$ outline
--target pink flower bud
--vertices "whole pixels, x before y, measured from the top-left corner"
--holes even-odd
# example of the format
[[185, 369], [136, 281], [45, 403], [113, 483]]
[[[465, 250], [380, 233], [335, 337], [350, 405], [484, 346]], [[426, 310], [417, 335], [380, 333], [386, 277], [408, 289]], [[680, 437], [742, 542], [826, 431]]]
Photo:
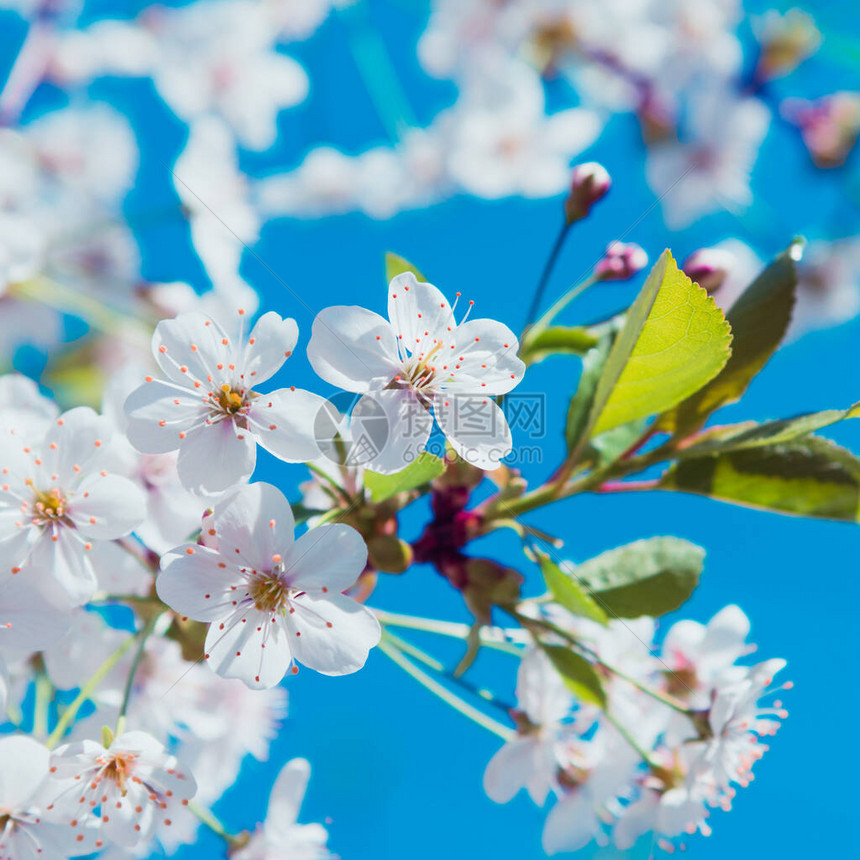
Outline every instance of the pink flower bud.
[[595, 279], [600, 281], [629, 279], [647, 265], [648, 261], [647, 253], [638, 244], [616, 242], [611, 243], [607, 248], [604, 256], [595, 267], [594, 272]]
[[721, 287], [736, 261], [733, 255], [728, 251], [718, 248], [704, 248], [696, 251], [687, 257], [682, 266], [685, 273], [695, 282], [709, 293], [713, 293]]
[[595, 162], [590, 162], [576, 165], [573, 170], [570, 192], [565, 202], [565, 212], [568, 225], [588, 215], [592, 206], [606, 195], [611, 186], [611, 177], [603, 166]]
[[824, 168], [838, 167], [844, 163], [860, 135], [860, 92], [838, 92], [814, 101], [798, 99], [787, 99], [781, 106], [782, 115], [799, 127], [804, 141], [816, 166]]

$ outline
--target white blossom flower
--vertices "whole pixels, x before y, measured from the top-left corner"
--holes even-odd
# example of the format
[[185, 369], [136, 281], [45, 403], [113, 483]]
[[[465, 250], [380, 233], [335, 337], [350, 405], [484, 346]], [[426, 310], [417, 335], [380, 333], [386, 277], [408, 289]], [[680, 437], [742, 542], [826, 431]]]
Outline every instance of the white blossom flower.
[[153, 71], [156, 88], [177, 115], [188, 121], [209, 113], [215, 113], [226, 119], [244, 147], [263, 150], [272, 145], [277, 135], [276, 117], [279, 111], [302, 102], [308, 91], [308, 77], [299, 63], [274, 48], [274, 33], [263, 4], [221, 0], [164, 11], [160, 16], [149, 16], [147, 23], [156, 36], [159, 52]]
[[514, 62], [479, 87], [468, 91], [454, 109], [463, 113], [456, 125], [449, 156], [450, 173], [467, 191], [480, 197], [497, 198], [518, 194], [528, 197], [547, 197], [563, 192], [568, 187], [571, 177], [570, 160], [594, 141], [601, 129], [597, 115], [585, 108], [572, 108], [546, 117], [544, 111], [544, 97], [541, 80], [534, 70], [522, 63]]
[[752, 203], [750, 184], [751, 172], [770, 124], [770, 113], [760, 101], [751, 97], [739, 98], [724, 88], [713, 86], [698, 95], [691, 107], [692, 134], [682, 142], [664, 142], [653, 147], [649, 152], [646, 164], [646, 174], [649, 184], [662, 201], [666, 223], [672, 230], [684, 227], [704, 216], [722, 209], [740, 213]]
[[712, 830], [707, 822], [710, 812], [708, 798], [697, 787], [694, 781], [684, 779], [679, 785], [663, 790], [645, 788], [636, 800], [624, 807], [620, 817], [613, 828], [613, 840], [617, 848], [624, 850], [632, 848], [638, 838], [646, 833], [654, 831], [656, 843], [664, 850], [670, 853], [674, 850], [674, 840], [698, 832], [709, 836]]
[[157, 454], [178, 450], [177, 470], [183, 485], [194, 493], [220, 493], [248, 478], [255, 468], [257, 443], [279, 458], [291, 462], [312, 460], [320, 455], [313, 437], [313, 421], [324, 400], [316, 394], [290, 387], [263, 394], [254, 389], [278, 371], [295, 346], [298, 334], [296, 323], [269, 311], [258, 320], [247, 339], [229, 337], [218, 323], [205, 315], [191, 312], [159, 323], [153, 337], [153, 355], [167, 379], [157, 381], [151, 377], [128, 397], [125, 406], [129, 419], [127, 430], [129, 441], [141, 452]]
[[593, 839], [601, 839], [607, 822], [612, 820], [612, 813], [617, 804], [617, 799], [627, 791], [640, 763], [638, 756], [612, 726], [601, 723], [596, 732], [587, 743], [579, 743], [570, 765], [570, 785], [565, 787], [558, 801], [549, 812], [542, 832], [542, 845], [547, 854], [580, 850]]
[[298, 816], [310, 776], [310, 764], [304, 759], [293, 759], [286, 764], [279, 774], [271, 792], [265, 821], [252, 835], [250, 841], [233, 855], [237, 860], [323, 860], [332, 856], [326, 847], [327, 831], [319, 824], [298, 824]]
[[505, 803], [512, 799], [521, 788], [526, 788], [533, 801], [538, 805], [543, 805], [551, 789], [557, 785], [557, 771], [567, 762], [564, 750], [565, 739], [578, 733], [579, 727], [561, 722], [572, 715], [573, 698], [560, 675], [543, 652], [533, 648], [523, 657], [517, 674], [518, 736], [509, 741], [491, 758], [484, 775], [484, 788], [488, 796], [498, 803]]
[[[726, 684], [718, 687], [707, 718], [713, 737], [703, 742], [702, 755], [691, 767], [697, 781], [713, 787], [715, 793], [728, 792], [732, 783], [737, 783], [744, 787], [752, 780], [752, 768], [768, 748], [759, 738], [774, 735], [780, 727], [780, 720], [788, 716], [778, 700], [769, 705], [761, 705], [760, 700], [777, 692], [771, 686], [775, 674], [785, 667], [785, 660], [771, 659], [747, 669], [740, 679], [732, 672]], [[776, 689], [790, 689], [790, 683]]]
[[196, 782], [189, 772], [153, 738], [144, 732], [129, 731], [113, 739], [107, 747], [94, 740], [86, 740], [60, 746], [51, 757], [51, 771], [60, 782], [67, 784], [53, 802], [53, 808], [67, 819], [66, 826], [73, 831], [86, 826], [90, 822], [97, 822], [101, 833], [105, 839], [124, 847], [130, 848], [148, 840], [158, 824], [171, 826], [174, 819], [191, 814], [186, 807], [196, 791]]
[[177, 612], [210, 625], [205, 645], [205, 658], [219, 675], [241, 679], [249, 686], [262, 689], [279, 683], [294, 660], [324, 674], [337, 675], [355, 672], [364, 665], [370, 648], [380, 640], [380, 626], [372, 612], [342, 593], [356, 582], [366, 563], [366, 546], [357, 531], [343, 524], [322, 525], [294, 540], [294, 517], [284, 494], [267, 483], [248, 484], [215, 506], [213, 521], [218, 548], [188, 544], [162, 557], [162, 572], [156, 582], [159, 597]]
[[[208, 712], [208, 722], [196, 717], [192, 727], [193, 737], [190, 732], [182, 738], [183, 757], [190, 765], [198, 780], [199, 788], [198, 799], [204, 803], [213, 803], [235, 782], [245, 757], [249, 755], [261, 763], [268, 760], [270, 747], [287, 712], [287, 692], [282, 686], [264, 690], [250, 689], [238, 679], [226, 679], [206, 671], [209, 683], [200, 689], [203, 712]], [[234, 731], [236, 725], [244, 726], [242, 732]]]
[[92, 828], [70, 829], [67, 823], [54, 820], [45, 807], [50, 792], [49, 751], [34, 739], [21, 735], [11, 735], [0, 738], [0, 856], [5, 860], [63, 860], [69, 857], [92, 853], [99, 846]]
[[26, 566], [30, 575], [55, 583], [63, 596], [76, 606], [87, 601], [95, 589], [96, 579], [88, 554], [94, 540], [112, 540], [129, 533], [144, 517], [144, 501], [138, 488], [125, 478], [109, 473], [103, 468], [107, 455], [110, 428], [105, 420], [90, 409], [79, 406], [61, 415], [41, 438], [18, 432], [14, 425], [7, 428], [0, 439], [0, 562], [0, 575], [17, 574]]
[[388, 416], [388, 438], [381, 452], [368, 466], [378, 472], [389, 473], [403, 469], [424, 449], [432, 426], [429, 410], [459, 455], [482, 469], [494, 469], [512, 449], [511, 433], [504, 414], [491, 397], [509, 392], [521, 381], [525, 367], [517, 356], [518, 338], [504, 324], [486, 319], [456, 322], [453, 308], [437, 288], [407, 272], [393, 278], [389, 287], [388, 320], [362, 307], [332, 307], [321, 311], [314, 323], [307, 356], [317, 373], [328, 382], [352, 392], [364, 394]]
[[797, 299], [794, 310], [789, 335], [796, 338], [807, 332], [840, 324], [855, 317], [860, 311], [860, 237], [851, 236], [844, 239], [832, 241], [814, 241], [809, 243], [798, 265], [798, 276]]
[[682, 700], [690, 699], [690, 705], [697, 707], [707, 707], [710, 703], [711, 694], [714, 685], [737, 660], [752, 650], [746, 641], [750, 628], [749, 619], [737, 605], [729, 605], [719, 612], [705, 625], [686, 619], [677, 622], [668, 630], [662, 645], [661, 661], [666, 670], [666, 680], [671, 692]]
[[137, 165], [138, 152], [134, 136], [127, 119], [120, 113], [104, 104], [95, 103], [84, 107], [71, 107], [48, 113], [24, 127], [23, 131], [32, 145], [40, 167], [45, 176], [77, 195], [111, 204], [119, 202], [131, 185]]

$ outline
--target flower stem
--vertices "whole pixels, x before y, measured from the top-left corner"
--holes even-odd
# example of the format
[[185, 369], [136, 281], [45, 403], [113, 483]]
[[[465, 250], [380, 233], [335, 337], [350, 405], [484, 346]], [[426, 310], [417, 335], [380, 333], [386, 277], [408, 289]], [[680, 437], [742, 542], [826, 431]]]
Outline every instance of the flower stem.
[[426, 688], [459, 712], [507, 742], [515, 735], [513, 731], [471, 705], [449, 690], [417, 666], [392, 642], [387, 634], [383, 635], [378, 647], [385, 654], [397, 665]]
[[107, 674], [119, 661], [137, 640], [137, 636], [130, 636], [102, 664], [93, 675], [81, 689], [76, 697], [60, 717], [56, 726], [46, 741], [46, 745], [50, 750], [60, 741], [69, 725], [73, 722], [82, 705], [89, 699], [99, 684]]
[[116, 723], [115, 736], [122, 734], [125, 726], [125, 719], [136, 674], [143, 657], [146, 643], [160, 615], [153, 615], [146, 622], [137, 635], [137, 648], [130, 667], [126, 681], [122, 701]]
[[35, 695], [32, 733], [37, 738], [44, 738], [48, 733], [49, 708], [54, 694], [53, 686], [44, 671], [40, 671], [35, 677]]
[[386, 639], [404, 654], [422, 663], [470, 693], [477, 696], [507, 713], [511, 710], [511, 706], [497, 699], [491, 691], [476, 686], [456, 675], [448, 669], [437, 659], [411, 643], [386, 630]]
[[568, 233], [571, 225], [565, 218], [545, 264], [530, 304], [526, 318], [526, 327], [530, 326], [538, 312], [540, 304]]
[[548, 327], [553, 321], [565, 308], [588, 288], [596, 282], [593, 273], [577, 284], [572, 287], [553, 304], [535, 323], [532, 328], [533, 331], [540, 331]]
[[192, 801], [190, 801], [188, 808], [199, 820], [203, 824], [214, 833], [225, 840], [231, 847], [242, 844], [242, 840], [238, 837], [229, 833], [224, 826], [211, 810]]
[[[466, 624], [399, 614], [379, 609], [373, 609], [379, 621], [385, 626], [398, 627], [423, 631], [466, 641], [471, 627]], [[520, 657], [523, 651], [522, 647], [506, 640], [514, 631], [509, 631], [503, 628], [483, 628], [481, 632], [481, 645]]]

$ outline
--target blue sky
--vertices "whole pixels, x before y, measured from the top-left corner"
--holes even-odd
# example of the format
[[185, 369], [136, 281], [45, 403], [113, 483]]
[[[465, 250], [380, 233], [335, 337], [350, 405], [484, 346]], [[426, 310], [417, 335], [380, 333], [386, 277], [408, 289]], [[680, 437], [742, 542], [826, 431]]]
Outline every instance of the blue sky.
[[[785, 656], [796, 689], [785, 697], [791, 715], [730, 814], [714, 813], [714, 836], [692, 840], [688, 856], [721, 859], [732, 851], [741, 856], [806, 857], [811, 845], [824, 857], [858, 847], [852, 803], [855, 715], [860, 698], [847, 669], [856, 659], [857, 529], [849, 525], [785, 518], [685, 496], [662, 494], [577, 498], [530, 517], [530, 521], [566, 540], [564, 553], [577, 561], [636, 538], [672, 533], [701, 544], [709, 551], [701, 586], [682, 614], [703, 621], [727, 603], [737, 602], [751, 617], [760, 657]], [[305, 670], [289, 680], [290, 714], [266, 765], [250, 762], [216, 809], [230, 828], [249, 827], [263, 816], [267, 794], [281, 763], [298, 754], [310, 758], [314, 771], [303, 819], [330, 819], [330, 847], [348, 860], [428, 860], [440, 857], [540, 858], [541, 813], [523, 798], [501, 808], [484, 797], [480, 776], [500, 742], [484, 730], [467, 722], [414, 683], [380, 653], [372, 653], [365, 669], [353, 677], [327, 678]], [[379, 311], [384, 308], [383, 254], [390, 249], [408, 257], [448, 295], [458, 290], [475, 301], [474, 315], [498, 318], [517, 330], [560, 219], [560, 200], [484, 202], [461, 198], [379, 223], [355, 214], [316, 221], [282, 220], [268, 224], [255, 251], [265, 266], [247, 254], [242, 271], [263, 297], [262, 307], [297, 318], [302, 338], [286, 372], [291, 383], [325, 393], [329, 388], [313, 376], [303, 354], [314, 312], [330, 304], [361, 304]], [[626, 232], [655, 258], [667, 246], [679, 257], [732, 235], [751, 241], [764, 256], [779, 251], [797, 232], [811, 237], [849, 235], [857, 230], [857, 204], [845, 203], [851, 181], [846, 172], [816, 172], [796, 135], [776, 124], [763, 145], [753, 185], [758, 203], [747, 217], [713, 216], [678, 235], [666, 230], [644, 179], [641, 147], [633, 119], [617, 116], [585, 157], [601, 161], [612, 173], [615, 188], [590, 219], [573, 230], [550, 286], [548, 300], [586, 273], [606, 243]], [[384, 138], [383, 126], [355, 72], [342, 21], [329, 21], [311, 41], [294, 51], [312, 76], [309, 102], [283, 116], [278, 158], [298, 159], [311, 144], [328, 141], [355, 152]], [[806, 336], [777, 353], [742, 404], [725, 410], [725, 419], [767, 418], [844, 405], [860, 399], [855, 381], [860, 320]], [[130, 215], [174, 200], [166, 167], [182, 146], [184, 127], [158, 102], [149, 85], [106, 80], [90, 91], [127, 111], [140, 135], [142, 164], [138, 184], [125, 207]], [[424, 80], [414, 58], [414, 43], [423, 21], [423, 4], [391, 1], [369, 4], [422, 123], [454, 97], [450, 85]], [[821, 3], [820, 18], [826, 49], [780, 88], [809, 97], [857, 85], [857, 69], [845, 65], [844, 48], [854, 16], [847, 4]], [[415, 566], [401, 577], [383, 576], [371, 603], [381, 608], [467, 621], [459, 596], [428, 566]], [[579, 374], [577, 360], [560, 358], [528, 371], [523, 390], [547, 393], [549, 417], [542, 464], [526, 472], [533, 481], [548, 473], [561, 454], [560, 421]], [[149, 278], [204, 283], [181, 220], [169, 220], [139, 234]], [[599, 286], [568, 311], [569, 322], [586, 321], [631, 302], [639, 282]], [[474, 678], [511, 699], [516, 665], [505, 656], [481, 655]], [[302, 470], [266, 458], [255, 477], [293, 489]], [[211, 858], [221, 845], [202, 830], [199, 844], [179, 851], [180, 860]], [[505, 537], [484, 540], [484, 554], [511, 557], [514, 541]], [[860, 426], [854, 422], [830, 434], [842, 443], [860, 450]], [[457, 646], [414, 637], [451, 663], [458, 659]], [[276, 160], [273, 154], [246, 156], [248, 170], [262, 172]], [[417, 513], [405, 516], [404, 535], [413, 538], [420, 524]], [[41, 92], [36, 105], [54, 104], [59, 94]], [[647, 844], [628, 856], [648, 856]]]

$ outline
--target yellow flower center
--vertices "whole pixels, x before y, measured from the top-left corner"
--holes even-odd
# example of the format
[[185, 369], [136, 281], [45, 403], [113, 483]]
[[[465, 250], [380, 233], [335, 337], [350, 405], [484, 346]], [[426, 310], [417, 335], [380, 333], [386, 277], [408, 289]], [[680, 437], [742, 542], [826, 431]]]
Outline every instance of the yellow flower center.
[[44, 491], [33, 489], [34, 494], [33, 513], [33, 522], [39, 525], [45, 525], [62, 520], [66, 515], [66, 499], [61, 490], [54, 488]]
[[286, 606], [293, 590], [283, 582], [282, 577], [283, 571], [279, 564], [272, 572], [264, 572], [254, 576], [249, 583], [248, 592], [257, 610], [269, 612], [277, 612], [283, 610]]
[[101, 778], [115, 782], [124, 796], [126, 792], [125, 784], [131, 775], [135, 759], [134, 755], [127, 753], [118, 753], [103, 757], [97, 760], [102, 767]]
[[226, 383], [221, 386], [217, 396], [219, 404], [224, 411], [233, 414], [238, 413], [244, 404], [244, 393], [233, 388]]

